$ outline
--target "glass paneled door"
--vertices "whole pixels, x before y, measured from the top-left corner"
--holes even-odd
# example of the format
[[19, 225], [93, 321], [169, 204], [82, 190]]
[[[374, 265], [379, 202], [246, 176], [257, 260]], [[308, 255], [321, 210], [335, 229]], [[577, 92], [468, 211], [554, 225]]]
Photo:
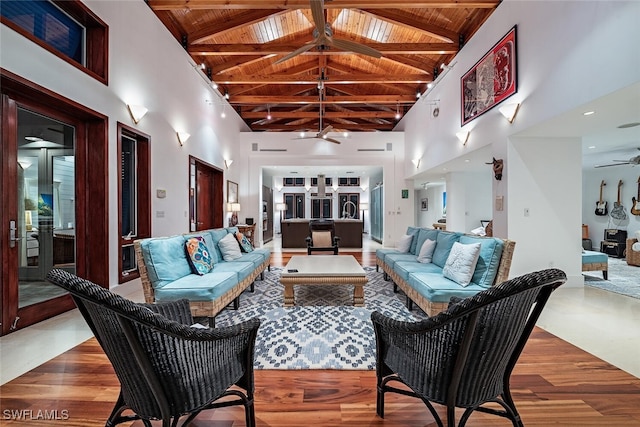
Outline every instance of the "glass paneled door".
[[8, 182], [15, 182], [14, 190], [6, 196], [15, 198], [16, 211], [9, 223], [9, 245], [6, 253], [10, 268], [17, 270], [17, 279], [3, 284], [9, 290], [3, 295], [9, 295], [3, 302], [3, 310], [7, 309], [16, 313], [12, 318], [10, 330], [18, 329], [22, 320], [36, 312], [55, 311], [50, 308], [57, 304], [56, 299], [65, 295], [64, 291], [46, 281], [46, 275], [53, 268], [63, 268], [75, 274], [76, 262], [75, 237], [75, 126], [18, 106], [17, 111], [16, 141], [3, 147], [3, 154], [15, 150], [15, 155], [2, 155], [4, 161], [13, 158], [17, 163], [14, 168], [5, 167], [7, 171], [16, 170], [16, 176], [6, 177]]

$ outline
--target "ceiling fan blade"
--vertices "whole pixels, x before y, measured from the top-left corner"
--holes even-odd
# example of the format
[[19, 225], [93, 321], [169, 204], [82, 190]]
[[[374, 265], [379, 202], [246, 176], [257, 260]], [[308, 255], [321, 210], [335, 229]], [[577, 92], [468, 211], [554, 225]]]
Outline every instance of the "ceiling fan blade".
[[614, 166], [617, 166], [629, 164], [633, 164], [630, 162], [625, 162], [621, 163], [618, 163], [602, 165], [597, 165], [593, 167], [597, 168], [608, 167]]
[[318, 133], [318, 137], [324, 138], [325, 135], [332, 131], [333, 127], [332, 125], [328, 125]]
[[381, 52], [377, 51], [377, 50], [363, 44], [347, 40], [332, 38], [330, 42], [335, 47], [342, 50], [349, 51], [354, 53], [361, 54], [377, 58], [383, 57], [382, 56]]
[[326, 26], [324, 15], [324, 0], [310, 0], [310, 7], [315, 27], [318, 32], [320, 40], [324, 37], [325, 33], [325, 24]]
[[277, 64], [281, 63], [290, 59], [307, 51], [316, 46], [316, 42], [314, 41], [315, 42], [308, 43], [288, 54], [274, 62], [274, 65]]
[[327, 137], [323, 138], [324, 140], [337, 144], [341, 144], [341, 142], [333, 138]]

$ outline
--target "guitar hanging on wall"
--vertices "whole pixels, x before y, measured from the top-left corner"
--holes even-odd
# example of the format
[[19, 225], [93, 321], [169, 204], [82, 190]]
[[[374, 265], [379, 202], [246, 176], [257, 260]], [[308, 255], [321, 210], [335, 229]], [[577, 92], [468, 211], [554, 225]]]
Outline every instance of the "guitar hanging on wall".
[[604, 180], [602, 180], [600, 186], [600, 198], [598, 202], [596, 202], [596, 204], [595, 215], [602, 216], [606, 216], [608, 213], [607, 201], [603, 201], [603, 188], [606, 184]]
[[614, 204], [614, 206], [610, 214], [613, 219], [620, 220], [624, 220], [628, 217], [621, 202], [621, 187], [623, 183], [622, 180], [619, 180], [618, 187], [617, 200]]
[[633, 215], [640, 215], [640, 176], [638, 179], [638, 196], [637, 200], [636, 197], [632, 197], [632, 201], [633, 201], [630, 211]]

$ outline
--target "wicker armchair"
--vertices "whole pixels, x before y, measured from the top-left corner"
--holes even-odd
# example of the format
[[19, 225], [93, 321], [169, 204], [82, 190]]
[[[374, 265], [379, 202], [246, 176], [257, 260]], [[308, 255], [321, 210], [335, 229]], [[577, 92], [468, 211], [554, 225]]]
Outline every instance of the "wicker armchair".
[[[510, 392], [509, 382], [511, 373], [542, 310], [553, 290], [566, 281], [566, 273], [556, 269], [548, 269], [509, 280], [469, 298], [451, 302], [447, 310], [433, 317], [415, 323], [396, 321], [377, 312], [372, 313], [377, 345], [377, 414], [384, 419], [384, 395], [388, 391], [420, 398], [426, 405], [440, 427], [444, 425], [432, 403], [446, 406], [447, 427], [456, 426], [455, 408], [465, 408], [458, 426], [463, 426], [475, 410], [511, 419], [514, 426], [523, 426]], [[411, 391], [388, 385], [395, 380], [409, 387]], [[482, 406], [490, 401], [501, 405], [501, 410]]]
[[[253, 403], [254, 383], [253, 369], [255, 340], [260, 321], [253, 319], [231, 327], [211, 329], [190, 327], [193, 322], [188, 301], [183, 300], [159, 304], [137, 304], [121, 297], [91, 282], [59, 269], [49, 271], [47, 280], [70, 292], [75, 302], [113, 366], [121, 386], [120, 395], [106, 424], [110, 426], [141, 419], [146, 427], [151, 427], [150, 420], [162, 420], [162, 426], [176, 426], [181, 416], [186, 416], [182, 425], [187, 425], [203, 410], [234, 405], [244, 405], [247, 426], [255, 426], [255, 416]], [[218, 403], [220, 397], [234, 397]], [[127, 410], [133, 411], [134, 415], [122, 415]]]
[[308, 256], [309, 255], [316, 251], [327, 252], [333, 252], [334, 255], [338, 255], [340, 238], [335, 235], [335, 224], [333, 220], [311, 220], [309, 223], [309, 235], [306, 239]]

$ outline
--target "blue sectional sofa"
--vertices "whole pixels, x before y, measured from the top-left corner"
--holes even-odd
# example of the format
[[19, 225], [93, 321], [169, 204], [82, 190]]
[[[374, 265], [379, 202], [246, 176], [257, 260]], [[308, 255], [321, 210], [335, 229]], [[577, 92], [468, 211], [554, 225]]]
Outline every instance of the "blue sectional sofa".
[[[150, 303], [188, 299], [193, 316], [208, 317], [211, 326], [216, 315], [233, 301], [237, 309], [239, 295], [248, 287], [252, 285], [258, 276], [263, 277], [264, 270], [269, 268], [271, 252], [265, 248], [256, 248], [248, 252], [242, 252], [239, 258], [226, 261], [218, 244], [225, 236], [239, 232], [236, 226], [202, 231], [186, 234], [167, 237], [158, 237], [136, 240], [134, 246], [146, 303]], [[186, 250], [186, 241], [192, 237], [199, 237], [207, 247], [213, 264], [211, 271], [201, 275], [195, 273]]]
[[[402, 289], [411, 302], [415, 302], [430, 317], [446, 309], [452, 297], [465, 298], [473, 295], [493, 285], [507, 280], [511, 263], [515, 242], [492, 237], [483, 237], [455, 232], [426, 228], [408, 227], [406, 235], [412, 235], [411, 244], [407, 252], [401, 252], [397, 249], [385, 248], [376, 250], [376, 270], [382, 269], [386, 279], [391, 278], [396, 286]], [[480, 242], [480, 251], [470, 284], [464, 286], [444, 276], [443, 269], [455, 242], [465, 245]], [[436, 242], [430, 264], [417, 261], [423, 243], [428, 239]]]

